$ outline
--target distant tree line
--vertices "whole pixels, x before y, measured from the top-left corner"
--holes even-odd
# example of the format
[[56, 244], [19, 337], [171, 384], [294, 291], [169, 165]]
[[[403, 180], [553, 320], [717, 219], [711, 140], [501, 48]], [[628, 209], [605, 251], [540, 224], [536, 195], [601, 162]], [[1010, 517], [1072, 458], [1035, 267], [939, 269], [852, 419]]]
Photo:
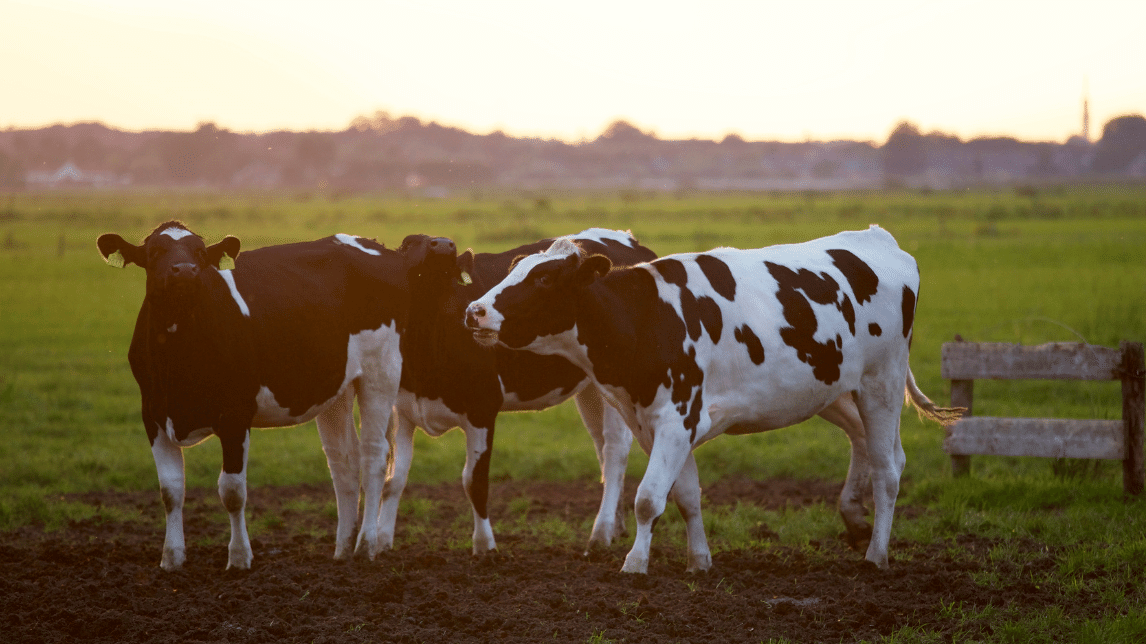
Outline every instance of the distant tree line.
[[0, 189], [19, 189], [40, 180], [69, 162], [82, 171], [120, 178], [133, 185], [360, 190], [406, 190], [423, 186], [462, 187], [497, 185], [602, 185], [749, 186], [804, 181], [830, 186], [835, 179], [870, 177], [908, 184], [928, 174], [986, 179], [1005, 172], [1037, 176], [1118, 175], [1146, 163], [1146, 119], [1139, 115], [1120, 116], [1105, 125], [1101, 138], [1094, 146], [1075, 138], [1063, 144], [1022, 142], [1008, 137], [964, 140], [940, 132], [924, 133], [907, 121], [896, 126], [882, 145], [866, 142], [750, 142], [733, 133], [720, 140], [663, 140], [621, 119], [611, 124], [595, 140], [576, 143], [511, 137], [499, 131], [484, 136], [410, 116], [395, 117], [382, 111], [355, 118], [344, 131], [237, 133], [207, 122], [190, 131], [124, 132], [95, 122], [0, 132]]

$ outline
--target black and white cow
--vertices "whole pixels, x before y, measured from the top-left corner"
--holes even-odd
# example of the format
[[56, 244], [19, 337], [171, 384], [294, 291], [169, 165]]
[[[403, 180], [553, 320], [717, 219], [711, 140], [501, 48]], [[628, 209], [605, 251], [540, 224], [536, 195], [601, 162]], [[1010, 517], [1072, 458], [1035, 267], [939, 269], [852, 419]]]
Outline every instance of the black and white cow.
[[[520, 260], [506, 279], [467, 307], [467, 322], [479, 342], [563, 356], [589, 373], [632, 428], [651, 459], [636, 496], [637, 536], [622, 571], [647, 572], [652, 529], [671, 490], [687, 524], [689, 570], [709, 569], [711, 562], [701, 516], [699, 484], [692, 449], [718, 435], [754, 433], [793, 425], [818, 414], [845, 429], [852, 443], [851, 465], [841, 499], [841, 513], [854, 540], [867, 540], [866, 559], [885, 568], [893, 511], [905, 458], [899, 438], [900, 405], [904, 394], [928, 417], [948, 423], [958, 412], [935, 407], [917, 388], [907, 363], [920, 276], [915, 262], [885, 230], [875, 226], [802, 243], [747, 250], [721, 248], [709, 252], [676, 255], [628, 268], [612, 268], [607, 258], [586, 254], [572, 242], [558, 241], [545, 252]], [[864, 522], [861, 501], [869, 471], [875, 500], [874, 533]]]
[[[596, 447], [604, 486], [601, 506], [590, 537], [590, 545], [609, 545], [624, 529], [620, 500], [632, 435], [614, 409], [605, 404], [598, 390], [590, 385], [586, 373], [564, 358], [496, 347], [492, 351], [476, 344], [463, 322], [465, 306], [506, 277], [515, 259], [547, 249], [555, 240], [549, 239], [496, 254], [467, 252], [458, 257], [458, 269], [451, 277], [437, 273], [410, 283], [417, 297], [412, 304], [408, 329], [402, 338], [403, 368], [396, 412], [397, 424], [393, 443], [394, 467], [384, 489], [380, 525], [382, 547], [391, 547], [400, 499], [412, 460], [414, 428], [420, 427], [433, 437], [459, 426], [466, 434], [467, 454], [462, 480], [474, 514], [473, 551], [477, 555], [496, 548], [487, 507], [489, 467], [497, 414], [501, 411], [541, 410], [574, 396], [580, 413]], [[626, 233], [601, 229], [590, 229], [566, 238], [620, 266], [655, 259], [656, 255]]]
[[[146, 290], [127, 357], [142, 395], [142, 419], [152, 448], [166, 513], [166, 535], [161, 564], [165, 570], [180, 569], [185, 559], [182, 513], [185, 485], [182, 448], [195, 445], [213, 434], [220, 439], [223, 461], [217, 488], [231, 521], [228, 568], [249, 569], [252, 554], [245, 524], [246, 474], [250, 428], [294, 425], [316, 418], [335, 488], [338, 512], [335, 558], [343, 559], [355, 551], [373, 557], [379, 550], [377, 522], [388, 447], [385, 432], [397, 394], [401, 370], [400, 335], [406, 324], [410, 298], [408, 273], [455, 269], [456, 251], [452, 240], [419, 237], [399, 252], [358, 237], [339, 235], [316, 241], [261, 248], [239, 254], [240, 240], [230, 236], [210, 247], [178, 221], [159, 225], [139, 247], [112, 233], [98, 238], [99, 251], [114, 267], [132, 263], [146, 269]], [[365, 492], [364, 518], [356, 545], [353, 541], [360, 482]], [[356, 433], [353, 412], [355, 396], [361, 413], [361, 443]]]

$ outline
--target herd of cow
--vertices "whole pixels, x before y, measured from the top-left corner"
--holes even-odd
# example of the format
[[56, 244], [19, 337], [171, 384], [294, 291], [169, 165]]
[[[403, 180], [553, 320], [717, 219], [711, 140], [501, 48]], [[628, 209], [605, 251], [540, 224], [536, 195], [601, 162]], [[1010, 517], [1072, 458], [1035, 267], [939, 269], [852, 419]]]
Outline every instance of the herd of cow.
[[[488, 514], [488, 478], [496, 416], [501, 411], [540, 410], [574, 397], [600, 461], [604, 490], [589, 544], [608, 545], [625, 530], [621, 500], [626, 462], [634, 435], [651, 460], [636, 494], [637, 535], [622, 570], [646, 573], [652, 530], [671, 494], [687, 523], [689, 571], [712, 566], [701, 515], [700, 488], [692, 449], [718, 435], [752, 433], [789, 426], [818, 414], [844, 430], [851, 442], [851, 460], [839, 507], [852, 544], [879, 567], [886, 567], [893, 511], [905, 459], [899, 436], [900, 407], [906, 398], [930, 419], [949, 424], [959, 411], [935, 406], [917, 387], [907, 362], [920, 278], [916, 262], [878, 225], [797, 244], [658, 257], [627, 233], [596, 228], [497, 254], [458, 252], [451, 239], [410, 234], [396, 250], [349, 234], [241, 252], [234, 236], [208, 246], [182, 222], [162, 223], [137, 246], [110, 232], [97, 239], [100, 252], [113, 267], [133, 263], [146, 270], [146, 290], [127, 357], [142, 396], [142, 416], [156, 466], [167, 519], [161, 568], [176, 570], [186, 561], [182, 519], [185, 484], [182, 450], [215, 434], [223, 450], [218, 492], [231, 520], [228, 568], [249, 569], [253, 557], [244, 519], [249, 429], [293, 425], [316, 419], [338, 503], [335, 559], [375, 555], [392, 547], [399, 503], [411, 464], [416, 426], [434, 437], [459, 426], [467, 436], [463, 483], [474, 512], [473, 554], [497, 548]], [[875, 529], [864, 520], [863, 497], [872, 492]], [[361, 491], [363, 518], [355, 538]], [[353, 419], [357, 398], [361, 428]]]

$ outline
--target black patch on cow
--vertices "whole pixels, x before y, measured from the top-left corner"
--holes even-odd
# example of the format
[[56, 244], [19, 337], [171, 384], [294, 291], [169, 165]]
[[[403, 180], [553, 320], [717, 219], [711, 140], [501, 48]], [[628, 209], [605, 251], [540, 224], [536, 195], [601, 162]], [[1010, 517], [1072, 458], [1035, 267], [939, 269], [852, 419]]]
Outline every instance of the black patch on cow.
[[760, 340], [748, 325], [745, 324], [736, 328], [734, 332], [734, 336], [737, 341], [744, 344], [750, 358], [755, 365], [763, 364], [765, 360], [765, 356], [764, 349]]
[[848, 295], [846, 293], [842, 295], [842, 300], [839, 306], [839, 308], [845, 320], [849, 326], [849, 330], [852, 336], [856, 336], [855, 323], [856, 318], [854, 308]]
[[676, 259], [670, 258], [653, 261], [652, 266], [659, 272], [666, 282], [673, 284], [683, 289], [687, 287], [688, 280], [687, 276], [687, 272], [682, 262]]
[[684, 318], [688, 335], [691, 340], [695, 342], [699, 339], [701, 332], [701, 316], [700, 307], [693, 293], [686, 286], [681, 286], [680, 291], [680, 297], [681, 313]]
[[488, 518], [488, 506], [489, 472], [494, 434], [492, 425], [486, 433], [486, 441], [485, 450], [476, 460], [472, 474], [471, 483], [467, 493], [470, 498], [473, 509], [483, 520]]
[[902, 299], [903, 337], [908, 338], [913, 324], [916, 302], [916, 298], [915, 294], [906, 284], [903, 288]]
[[882, 329], [878, 324], [873, 322], [868, 325], [868, 331], [870, 335], [878, 337], [882, 334]]
[[785, 319], [789, 326], [780, 329], [780, 334], [784, 342], [795, 349], [800, 360], [812, 366], [814, 378], [829, 385], [840, 378], [840, 368], [843, 358], [839, 337], [824, 343], [817, 342], [814, 337], [819, 325], [808, 298], [819, 304], [834, 304], [842, 308], [837, 301], [839, 289], [838, 283], [826, 273], [816, 274], [804, 268], [794, 271], [790, 268], [766, 261], [769, 272], [778, 283], [777, 298], [782, 305]]
[[701, 296], [697, 301], [701, 323], [703, 324], [705, 330], [711, 338], [714, 345], [719, 343], [722, 333], [723, 321], [721, 308], [712, 298], [705, 296]]
[[832, 258], [834, 263], [848, 282], [856, 298], [858, 304], [862, 305], [870, 301], [872, 296], [877, 292], [879, 281], [877, 276], [870, 266], [849, 251], [841, 249], [832, 249], [826, 251]]
[[737, 283], [731, 271], [725, 262], [715, 257], [705, 254], [701, 254], [696, 257], [697, 264], [715, 291], [729, 301], [734, 301]]

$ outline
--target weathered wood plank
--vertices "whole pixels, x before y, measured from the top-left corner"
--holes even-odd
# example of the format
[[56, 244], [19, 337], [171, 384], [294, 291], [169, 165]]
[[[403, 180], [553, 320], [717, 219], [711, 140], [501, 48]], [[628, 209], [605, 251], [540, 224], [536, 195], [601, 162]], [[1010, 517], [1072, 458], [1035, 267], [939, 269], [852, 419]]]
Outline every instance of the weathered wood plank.
[[1118, 370], [1122, 361], [1122, 351], [1102, 346], [1079, 343], [1050, 343], [1034, 346], [1000, 343], [953, 342], [942, 344], [942, 378], [954, 380], [995, 379], [1029, 379], [1116, 380], [1120, 378]]
[[1142, 494], [1146, 480], [1146, 458], [1144, 458], [1144, 416], [1146, 416], [1146, 387], [1143, 382], [1146, 375], [1146, 360], [1142, 343], [1123, 341], [1121, 346], [1124, 357], [1121, 370], [1123, 403], [1124, 439], [1126, 446], [1126, 457], [1123, 463], [1124, 490], [1129, 494], [1136, 495]]
[[982, 454], [1060, 458], [1083, 458], [1123, 460], [1126, 455], [1124, 422], [1120, 421], [979, 417], [963, 418], [950, 428], [943, 447], [947, 453], [961, 455]]

